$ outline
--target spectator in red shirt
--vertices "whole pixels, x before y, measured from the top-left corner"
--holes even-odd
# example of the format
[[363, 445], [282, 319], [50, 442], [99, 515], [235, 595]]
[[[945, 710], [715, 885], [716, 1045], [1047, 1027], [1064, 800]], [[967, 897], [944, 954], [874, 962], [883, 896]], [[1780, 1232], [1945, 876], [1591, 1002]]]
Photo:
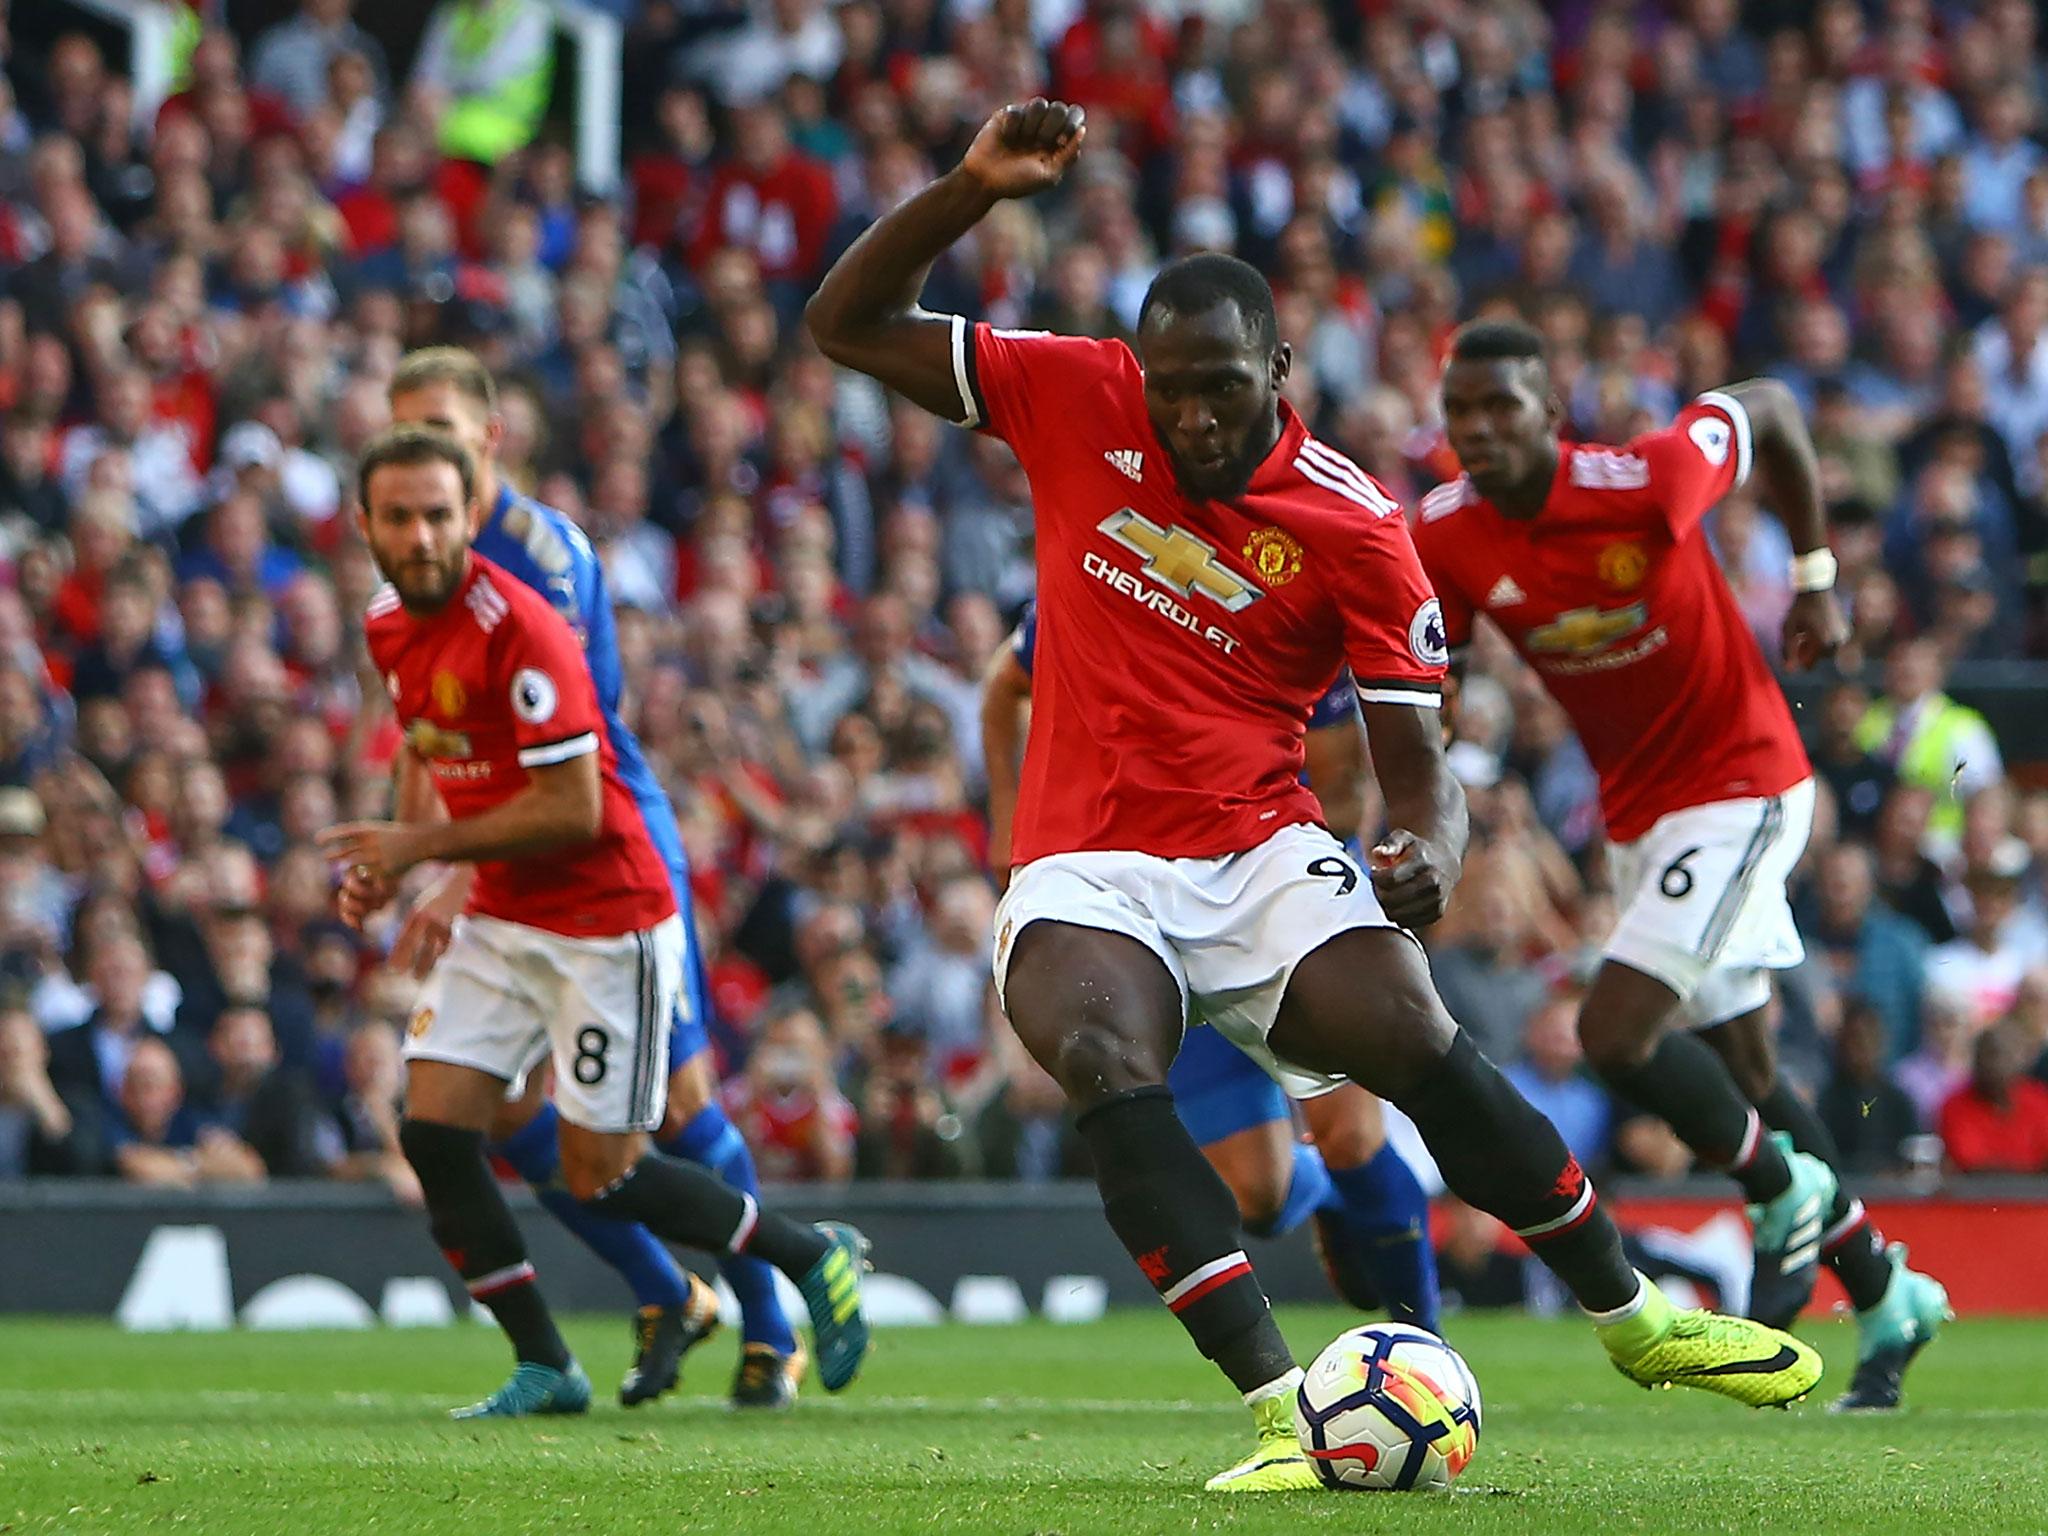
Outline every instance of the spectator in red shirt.
[[851, 1176], [857, 1116], [851, 1104], [837, 1088], [822, 1026], [810, 1009], [798, 1006], [781, 1011], [765, 1024], [743, 1077], [726, 1087], [726, 1109], [753, 1150], [764, 1180], [773, 1181], [838, 1182]]
[[1976, 1043], [1972, 1080], [1943, 1103], [1938, 1124], [1951, 1165], [1959, 1172], [2048, 1173], [2048, 1086], [2026, 1076], [2025, 1052], [2018, 1033], [2008, 1022], [1988, 1029]]
[[712, 174], [689, 255], [690, 266], [697, 270], [719, 249], [733, 245], [754, 253], [765, 281], [808, 287], [821, 268], [826, 239], [836, 214], [837, 199], [829, 169], [792, 147], [781, 111], [771, 103], [738, 107], [734, 113], [734, 154]]

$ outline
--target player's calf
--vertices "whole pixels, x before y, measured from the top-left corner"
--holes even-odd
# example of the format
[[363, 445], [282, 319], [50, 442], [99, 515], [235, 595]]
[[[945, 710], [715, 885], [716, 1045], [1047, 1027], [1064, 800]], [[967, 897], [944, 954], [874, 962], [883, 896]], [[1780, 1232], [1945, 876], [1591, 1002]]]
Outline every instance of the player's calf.
[[538, 1290], [522, 1236], [486, 1160], [483, 1132], [408, 1117], [400, 1126], [400, 1145], [419, 1179], [425, 1197], [434, 1239], [476, 1300], [489, 1309], [511, 1341], [519, 1361], [567, 1372], [574, 1362]]
[[1242, 1247], [1235, 1200], [1176, 1117], [1168, 1089], [1159, 1084], [1116, 1095], [1081, 1114], [1075, 1125], [1089, 1147], [1109, 1224], [1204, 1355], [1213, 1360], [1249, 1400], [1297, 1369]]

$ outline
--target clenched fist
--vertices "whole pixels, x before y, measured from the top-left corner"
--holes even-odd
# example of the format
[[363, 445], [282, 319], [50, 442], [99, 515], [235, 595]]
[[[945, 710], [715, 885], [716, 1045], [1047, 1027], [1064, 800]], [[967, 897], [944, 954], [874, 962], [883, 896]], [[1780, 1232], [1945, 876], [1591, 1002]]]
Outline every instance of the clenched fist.
[[1034, 97], [1030, 102], [1005, 106], [994, 113], [978, 132], [963, 161], [962, 169], [997, 199], [1024, 198], [1056, 185], [1077, 156], [1085, 136], [1085, 114], [1081, 107]]

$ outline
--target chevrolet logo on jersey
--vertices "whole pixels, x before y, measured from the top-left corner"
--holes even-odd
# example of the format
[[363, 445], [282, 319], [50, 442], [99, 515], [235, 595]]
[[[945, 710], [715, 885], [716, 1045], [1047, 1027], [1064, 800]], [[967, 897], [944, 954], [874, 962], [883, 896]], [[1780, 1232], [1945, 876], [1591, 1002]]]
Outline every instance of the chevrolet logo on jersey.
[[424, 718], [418, 718], [409, 723], [405, 732], [405, 741], [419, 757], [426, 759], [469, 758], [472, 750], [470, 739], [466, 734], [446, 729]]
[[1592, 607], [1579, 608], [1560, 614], [1550, 623], [1529, 632], [1525, 641], [1527, 648], [1534, 653], [1581, 656], [1599, 652], [1640, 628], [1647, 620], [1646, 604], [1639, 602], [1622, 609], [1605, 611]]
[[1215, 547], [1178, 527], [1163, 529], [1132, 509], [1123, 508], [1101, 521], [1098, 529], [1145, 558], [1142, 574], [1185, 596], [1199, 590], [1229, 612], [1239, 612], [1262, 596], [1260, 589], [1217, 561]]

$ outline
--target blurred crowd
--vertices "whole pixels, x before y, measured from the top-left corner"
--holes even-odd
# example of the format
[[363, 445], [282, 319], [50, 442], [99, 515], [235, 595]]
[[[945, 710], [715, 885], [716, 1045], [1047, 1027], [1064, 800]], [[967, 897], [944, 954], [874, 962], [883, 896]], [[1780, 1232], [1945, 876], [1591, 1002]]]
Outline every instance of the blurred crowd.
[[[1754, 372], [1785, 378], [1811, 413], [1855, 633], [1836, 682], [1805, 715], [1824, 793], [1795, 894], [1810, 957], [1784, 987], [1782, 1049], [1859, 1169], [2048, 1170], [2048, 801], [1948, 685], [1958, 664], [2048, 654], [2048, 53], [2031, 0], [1285, 1], [1175, 11], [1117, 0], [611, 0], [627, 28], [623, 182], [604, 196], [578, 187], [549, 31], [538, 0], [442, 0], [411, 59], [345, 0], [305, 0], [257, 37], [187, 18], [173, 96], [145, 116], [99, 36], [12, 20], [0, 123], [0, 1174], [104, 1173], [173, 1186], [316, 1173], [409, 1184], [395, 1141], [399, 1042], [418, 984], [332, 918], [333, 873], [309, 840], [338, 817], [383, 813], [396, 730], [364, 667], [357, 615], [375, 580], [349, 509], [350, 457], [386, 419], [385, 382], [407, 348], [468, 345], [501, 379], [506, 479], [577, 517], [601, 550], [619, 613], [631, 715], [685, 828], [728, 1100], [769, 1179], [1056, 1177], [1077, 1166], [1056, 1088], [1023, 1057], [993, 1007], [977, 680], [1033, 589], [1029, 487], [1001, 444], [947, 427], [819, 358], [797, 318], [823, 267], [877, 214], [953, 163], [993, 104], [1046, 91], [1089, 107], [1089, 148], [1056, 196], [999, 208], [932, 272], [928, 303], [1002, 323], [1123, 337], [1160, 261], [1191, 249], [1232, 249], [1272, 275], [1301, 413], [1408, 504], [1452, 473], [1432, 398], [1442, 344], [1460, 318], [1512, 310], [1545, 331], [1576, 436], [1614, 442], [1665, 420], [1690, 393]], [[1581, 1073], [1571, 1011], [1613, 914], [1592, 774], [1560, 714], [1499, 644], [1481, 644], [1451, 748], [1476, 828], [1458, 904], [1429, 940], [1450, 1007], [1596, 1167], [1680, 1172], [1686, 1154], [1661, 1126], [1629, 1117]], [[1712, 520], [1722, 565], [1767, 647], [1789, 598], [1784, 531], [1741, 491]]]

